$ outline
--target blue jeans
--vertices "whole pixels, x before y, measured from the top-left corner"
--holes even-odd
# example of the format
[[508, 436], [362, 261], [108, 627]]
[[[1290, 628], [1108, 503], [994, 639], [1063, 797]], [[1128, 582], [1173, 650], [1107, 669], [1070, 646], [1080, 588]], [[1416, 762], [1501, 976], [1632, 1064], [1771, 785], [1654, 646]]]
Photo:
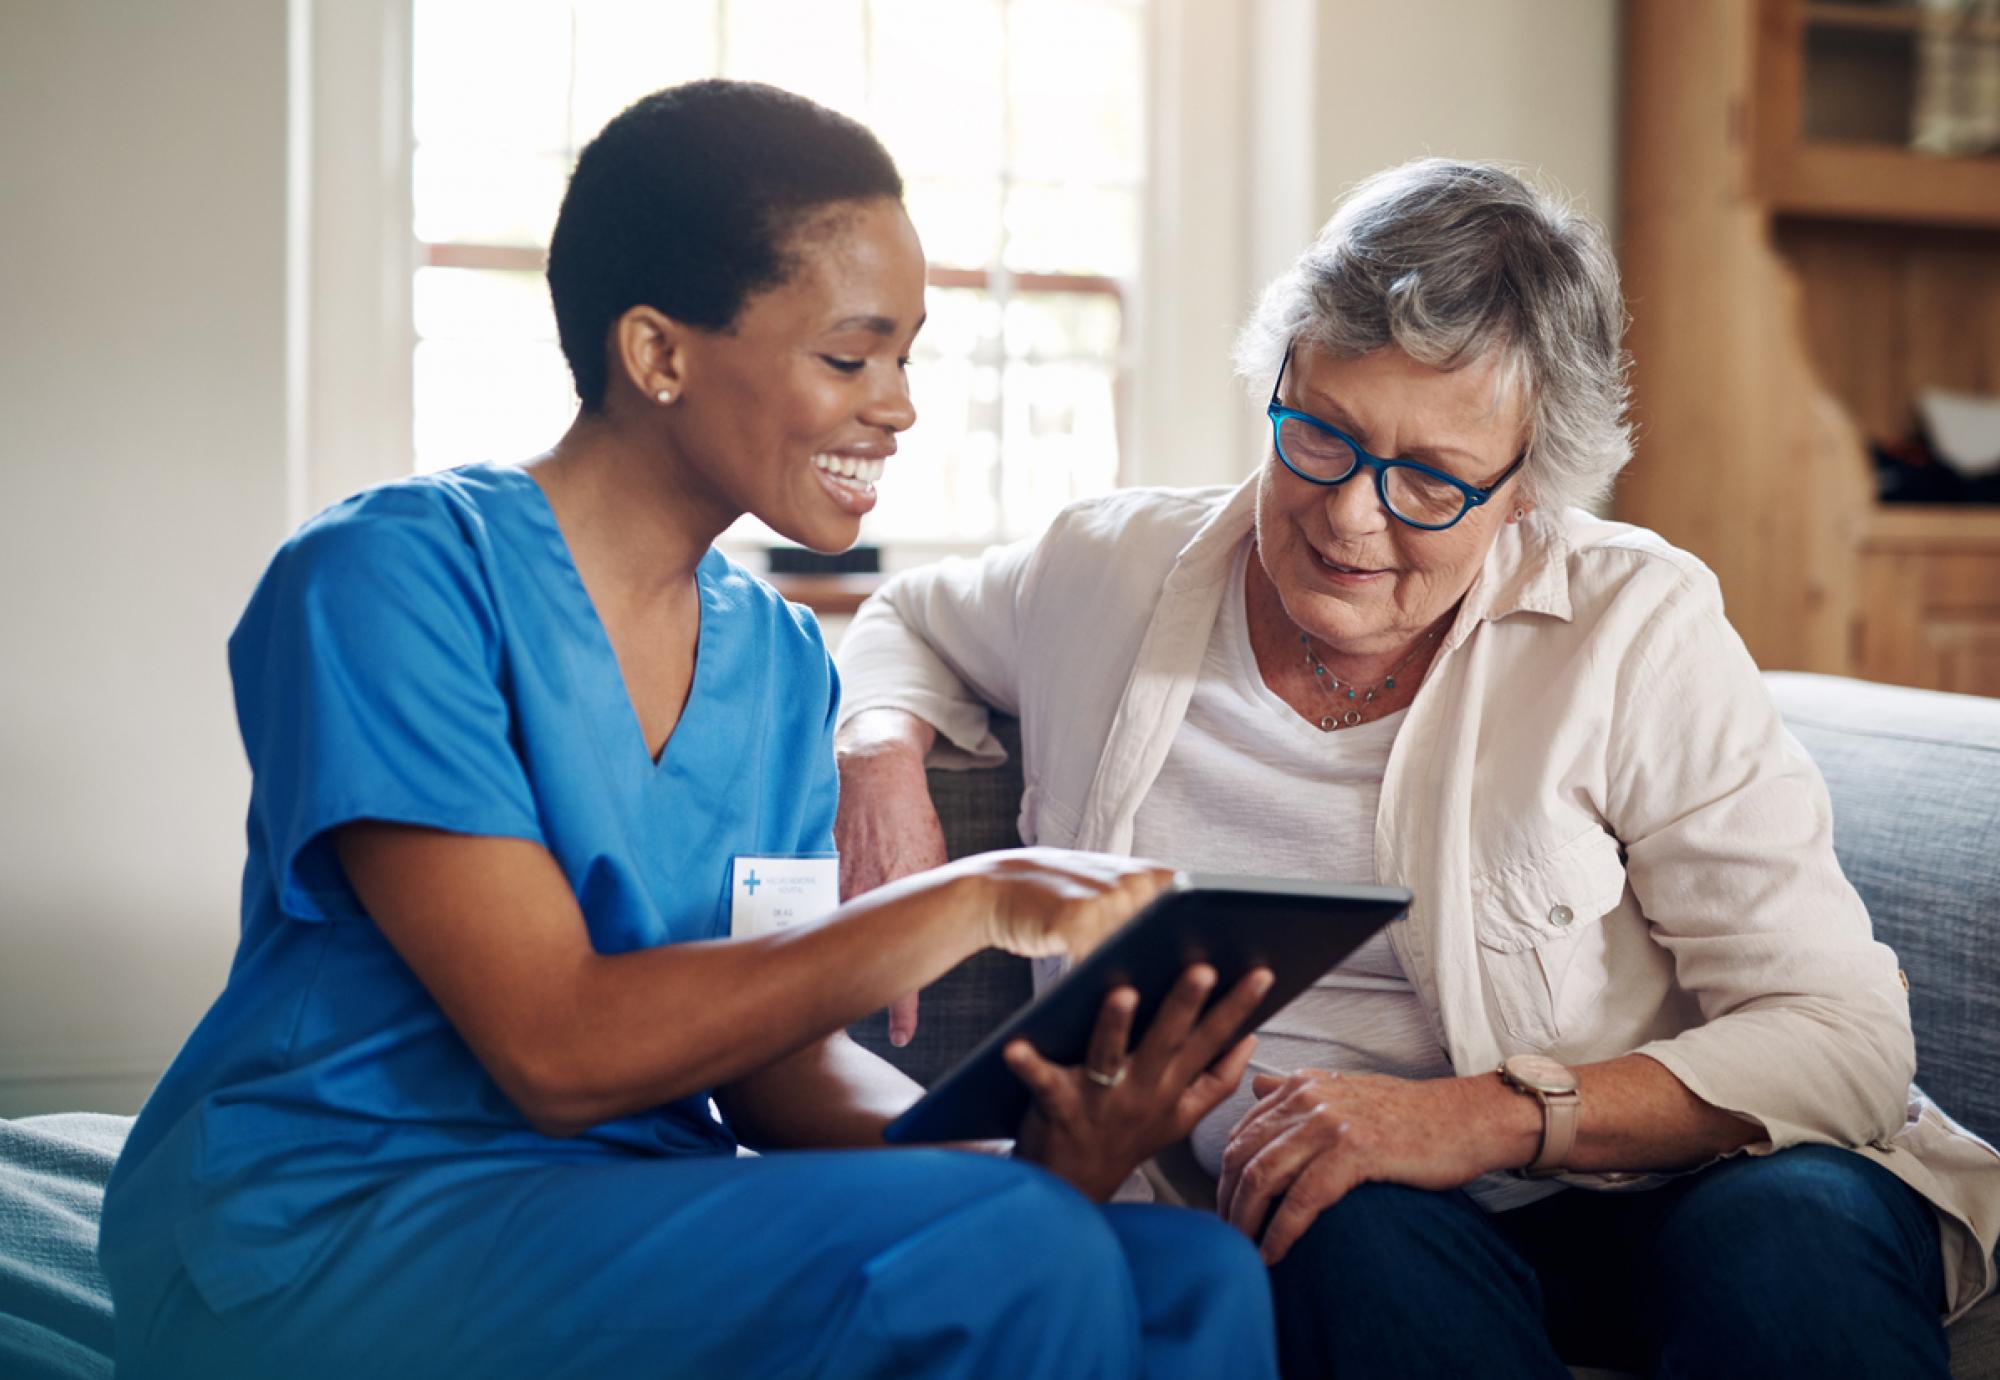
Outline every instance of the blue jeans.
[[1273, 1272], [1282, 1372], [1287, 1378], [1396, 1376], [1569, 1377], [1564, 1362], [1704, 1380], [1734, 1377], [1948, 1377], [1948, 1350], [1941, 1318], [1944, 1290], [1937, 1224], [1928, 1203], [1883, 1168], [1857, 1155], [1824, 1146], [1799, 1146], [1764, 1157], [1736, 1157], [1653, 1190], [1623, 1194], [1570, 1189], [1511, 1212], [1489, 1215], [1464, 1195], [1377, 1184], [1362, 1186], [1324, 1213]]

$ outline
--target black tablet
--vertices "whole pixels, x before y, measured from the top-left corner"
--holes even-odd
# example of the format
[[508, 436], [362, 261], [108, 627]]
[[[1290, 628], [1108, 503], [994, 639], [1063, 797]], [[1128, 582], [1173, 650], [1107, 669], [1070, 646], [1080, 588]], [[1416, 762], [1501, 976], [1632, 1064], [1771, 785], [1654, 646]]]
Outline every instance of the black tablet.
[[1019, 1010], [885, 1130], [887, 1141], [904, 1144], [1014, 1137], [1031, 1101], [1029, 1092], [1002, 1060], [1002, 1049], [1014, 1038], [1026, 1038], [1044, 1057], [1073, 1066], [1083, 1061], [1104, 997], [1117, 986], [1130, 985], [1140, 994], [1131, 1043], [1137, 1046], [1151, 1019], [1186, 966], [1202, 961], [1214, 966], [1219, 977], [1211, 1002], [1226, 994], [1240, 978], [1258, 966], [1270, 967], [1277, 980], [1237, 1035], [1256, 1029], [1410, 905], [1411, 893], [1400, 888], [1196, 874], [1182, 877], [1031, 1003]]

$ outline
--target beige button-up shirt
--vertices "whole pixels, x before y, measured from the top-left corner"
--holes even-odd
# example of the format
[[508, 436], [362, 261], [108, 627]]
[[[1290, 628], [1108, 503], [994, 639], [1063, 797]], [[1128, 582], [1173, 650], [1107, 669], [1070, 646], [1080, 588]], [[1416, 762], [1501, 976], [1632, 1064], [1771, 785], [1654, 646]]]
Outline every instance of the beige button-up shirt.
[[[1384, 779], [1375, 842], [1378, 881], [1408, 886], [1417, 899], [1388, 937], [1461, 1075], [1484, 1073], [1521, 1051], [1581, 1064], [1639, 1051], [1665, 1065], [1702, 1099], [1761, 1124], [1767, 1137], [1750, 1154], [1812, 1141], [1854, 1148], [1917, 1189], [1939, 1212], [1950, 1315], [1960, 1314], [1992, 1288], [2000, 1211], [2000, 1156], [1914, 1091], [1914, 1039], [1894, 953], [1873, 939], [1866, 910], [1834, 858], [1829, 801], [1819, 772], [1783, 725], [1705, 567], [1648, 531], [1571, 512], [1503, 526], [1398, 734]], [[940, 730], [936, 760], [969, 764], [1001, 760], [986, 720], [988, 704], [1022, 719], [1024, 841], [1104, 851], [1128, 851], [1137, 809], [1164, 762], [1191, 696], [1236, 549], [1251, 535], [1255, 480], [1232, 490], [1126, 490], [1068, 508], [1040, 539], [898, 576], [862, 609], [840, 646], [844, 718], [874, 706], [908, 709]]]

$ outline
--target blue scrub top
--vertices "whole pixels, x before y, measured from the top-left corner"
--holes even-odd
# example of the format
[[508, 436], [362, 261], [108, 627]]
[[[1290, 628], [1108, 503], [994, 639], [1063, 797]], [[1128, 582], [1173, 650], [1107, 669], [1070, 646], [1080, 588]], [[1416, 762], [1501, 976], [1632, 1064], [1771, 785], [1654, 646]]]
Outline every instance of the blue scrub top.
[[284, 1286], [339, 1228], [345, 1207], [381, 1185], [568, 1159], [732, 1153], [735, 1141], [699, 1093], [556, 1141], [538, 1135], [512, 1106], [359, 905], [336, 860], [329, 833], [349, 821], [380, 820], [543, 843], [575, 888], [594, 948], [606, 954], [729, 935], [729, 872], [734, 856], [831, 852], [837, 783], [830, 746], [838, 686], [815, 620], [713, 550], [698, 565], [701, 616], [695, 676], [684, 712], [659, 763], [652, 761], [608, 639], [540, 487], [520, 469], [474, 466], [369, 490], [310, 521], [275, 556], [228, 645], [237, 712], [253, 775], [240, 943], [225, 989], [146, 1104], [108, 1188], [101, 1247], [109, 1271], [169, 1240], [211, 1306], [223, 1308]]

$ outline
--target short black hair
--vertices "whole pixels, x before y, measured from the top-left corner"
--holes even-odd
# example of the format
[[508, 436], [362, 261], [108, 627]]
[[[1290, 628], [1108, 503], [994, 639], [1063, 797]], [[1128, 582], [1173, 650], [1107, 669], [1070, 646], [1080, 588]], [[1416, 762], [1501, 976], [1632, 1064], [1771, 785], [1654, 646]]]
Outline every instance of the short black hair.
[[885, 147], [861, 124], [796, 94], [758, 83], [711, 79], [670, 87], [640, 99], [611, 120], [581, 152], [564, 197], [548, 251], [547, 275], [562, 346], [585, 410], [601, 408], [607, 383], [606, 337], [612, 324], [633, 306], [648, 305], [681, 322], [718, 332], [730, 328], [749, 296], [784, 283], [793, 269], [791, 236], [817, 209], [841, 202], [902, 197], [903, 182]]

